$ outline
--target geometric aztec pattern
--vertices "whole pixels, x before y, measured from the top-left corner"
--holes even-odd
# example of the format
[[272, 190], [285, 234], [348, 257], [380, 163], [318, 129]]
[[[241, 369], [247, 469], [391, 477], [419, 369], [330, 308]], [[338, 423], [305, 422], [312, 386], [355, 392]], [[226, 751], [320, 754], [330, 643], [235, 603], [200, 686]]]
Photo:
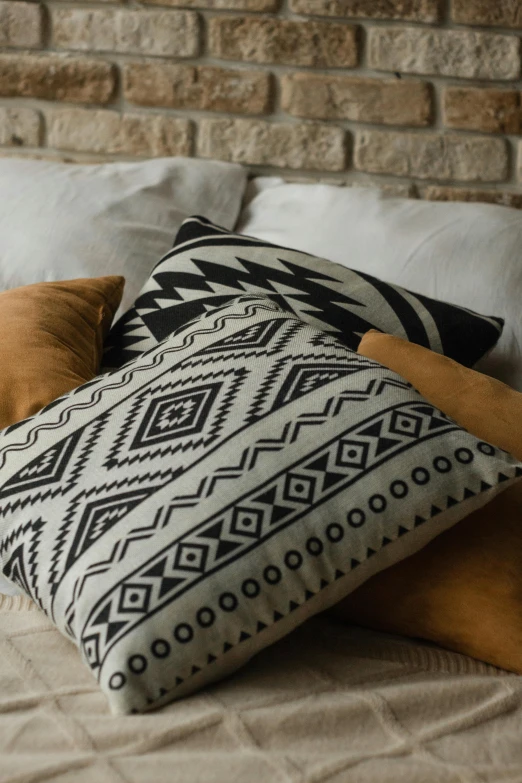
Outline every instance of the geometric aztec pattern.
[[[109, 647], [149, 615], [152, 601], [157, 612], [211, 569], [226, 567], [253, 547], [261, 546], [267, 537], [311, 512], [333, 493], [348, 489], [361, 475], [410, 445], [431, 437], [434, 431], [440, 433], [455, 430], [455, 424], [429, 406], [416, 403], [407, 403], [399, 407], [378, 414], [307, 454], [304, 460], [267, 482], [226, 509], [215, 514], [200, 527], [190, 531], [182, 539], [176, 539], [125, 581], [113, 587], [110, 594], [103, 597], [92, 613], [83, 633], [89, 647], [96, 637], [97, 659], [90, 661], [94, 670], [101, 665]], [[175, 497], [162, 511], [162, 521], [166, 526], [186, 504]], [[209, 481], [200, 485], [192, 498], [194, 507], [204, 494]], [[147, 599], [130, 603], [125, 597], [136, 592]], [[324, 417], [323, 423], [336, 412], [331, 407]], [[235, 472], [234, 479], [240, 479], [240, 472]], [[243, 472], [248, 471], [248, 463], [244, 463]]]
[[240, 295], [256, 293], [267, 296], [311, 325], [334, 334], [355, 351], [362, 335], [372, 328], [399, 336], [449, 356], [467, 366], [472, 366], [495, 345], [502, 331], [503, 319], [483, 316], [466, 309], [416, 294], [326, 260], [221, 229], [204, 218], [196, 217], [185, 221], [180, 229], [173, 249], [158, 263], [133, 306], [115, 325], [109, 335], [104, 362], [110, 368], [120, 367], [194, 319]]
[[126, 366], [76, 390], [24, 422], [0, 433], [0, 564], [4, 573], [28, 593], [78, 648], [116, 712], [142, 711], [182, 696], [232, 671], [257, 651], [351, 591], [372, 573], [401, 559], [522, 476], [522, 466], [509, 455], [473, 437], [423, 399], [406, 381], [286, 312], [270, 299], [248, 294], [193, 321]]

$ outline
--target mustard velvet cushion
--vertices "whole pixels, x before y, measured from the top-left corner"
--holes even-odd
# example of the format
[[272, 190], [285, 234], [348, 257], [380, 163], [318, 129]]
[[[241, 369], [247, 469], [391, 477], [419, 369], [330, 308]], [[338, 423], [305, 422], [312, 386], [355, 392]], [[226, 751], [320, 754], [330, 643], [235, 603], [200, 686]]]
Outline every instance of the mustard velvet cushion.
[[[335, 607], [337, 616], [377, 629], [431, 640], [451, 649], [522, 674], [522, 484], [514, 485], [434, 540], [418, 553], [375, 576]], [[359, 353], [380, 363], [407, 379], [428, 401], [439, 408], [476, 436], [509, 451], [520, 459], [522, 455], [522, 394], [498, 381], [462, 366], [448, 358], [395, 337], [372, 331], [365, 335], [359, 347]]]
[[116, 275], [98, 278], [42, 283], [5, 291], [0, 294], [0, 429], [31, 416], [57, 398], [95, 377], [99, 370], [104, 338], [109, 329], [123, 293], [124, 279]]

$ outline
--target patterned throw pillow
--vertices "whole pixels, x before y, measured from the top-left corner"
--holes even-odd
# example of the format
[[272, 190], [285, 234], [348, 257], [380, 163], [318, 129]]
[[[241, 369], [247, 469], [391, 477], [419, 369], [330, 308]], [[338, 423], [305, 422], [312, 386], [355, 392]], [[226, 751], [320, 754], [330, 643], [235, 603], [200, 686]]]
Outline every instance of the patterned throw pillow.
[[372, 328], [398, 336], [448, 356], [467, 366], [472, 366], [495, 345], [502, 331], [503, 319], [483, 316], [469, 310], [415, 294], [362, 273], [314, 256], [229, 232], [214, 225], [205, 219], [194, 217], [184, 222], [177, 236], [174, 248], [159, 262], [134, 305], [115, 326], [110, 333], [104, 362], [106, 367], [118, 367], [145, 351], [194, 318], [242, 294], [263, 293], [298, 315], [300, 319], [322, 330], [335, 333], [348, 347], [356, 350], [362, 335]]
[[411, 554], [522, 475], [522, 466], [514, 458], [467, 433], [413, 390], [400, 376], [355, 353], [333, 337], [306, 325], [267, 298], [245, 297], [218, 308], [120, 370], [88, 383], [31, 418], [0, 433], [0, 565], [78, 646], [116, 712], [143, 711], [189, 693], [234, 671], [256, 652], [287, 633], [310, 616], [341, 599], [376, 572]]

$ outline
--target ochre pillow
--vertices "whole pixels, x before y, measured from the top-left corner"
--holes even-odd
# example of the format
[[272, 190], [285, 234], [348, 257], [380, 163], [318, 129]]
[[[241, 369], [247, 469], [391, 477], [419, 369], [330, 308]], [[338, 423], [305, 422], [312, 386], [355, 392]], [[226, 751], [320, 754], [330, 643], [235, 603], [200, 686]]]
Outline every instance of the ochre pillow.
[[[335, 607], [335, 615], [372, 628], [435, 641], [443, 646], [522, 674], [522, 483], [518, 483], [435, 539], [418, 553], [375, 576]], [[365, 335], [358, 349], [360, 354], [377, 361], [405, 378], [429, 401], [475, 435], [522, 458], [522, 394], [494, 379], [464, 367], [448, 358], [396, 337], [372, 331]]]
[[95, 377], [99, 370], [104, 338], [109, 330], [123, 293], [124, 279], [116, 275], [98, 278], [42, 283], [0, 292], [0, 429], [31, 416], [53, 400]]

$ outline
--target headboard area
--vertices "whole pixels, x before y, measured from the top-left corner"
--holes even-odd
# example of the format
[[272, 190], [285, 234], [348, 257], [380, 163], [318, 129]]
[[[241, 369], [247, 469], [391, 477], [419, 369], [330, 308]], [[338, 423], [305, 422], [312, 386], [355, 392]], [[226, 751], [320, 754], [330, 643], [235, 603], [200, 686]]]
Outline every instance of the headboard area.
[[36, 2], [0, 0], [0, 155], [24, 155], [76, 161], [92, 161], [178, 155], [242, 162], [255, 174], [277, 174], [286, 178], [354, 185], [376, 184], [394, 194], [441, 200], [489, 201], [522, 208], [521, 69], [522, 0], [145, 0], [141, 3], [79, 0]]

